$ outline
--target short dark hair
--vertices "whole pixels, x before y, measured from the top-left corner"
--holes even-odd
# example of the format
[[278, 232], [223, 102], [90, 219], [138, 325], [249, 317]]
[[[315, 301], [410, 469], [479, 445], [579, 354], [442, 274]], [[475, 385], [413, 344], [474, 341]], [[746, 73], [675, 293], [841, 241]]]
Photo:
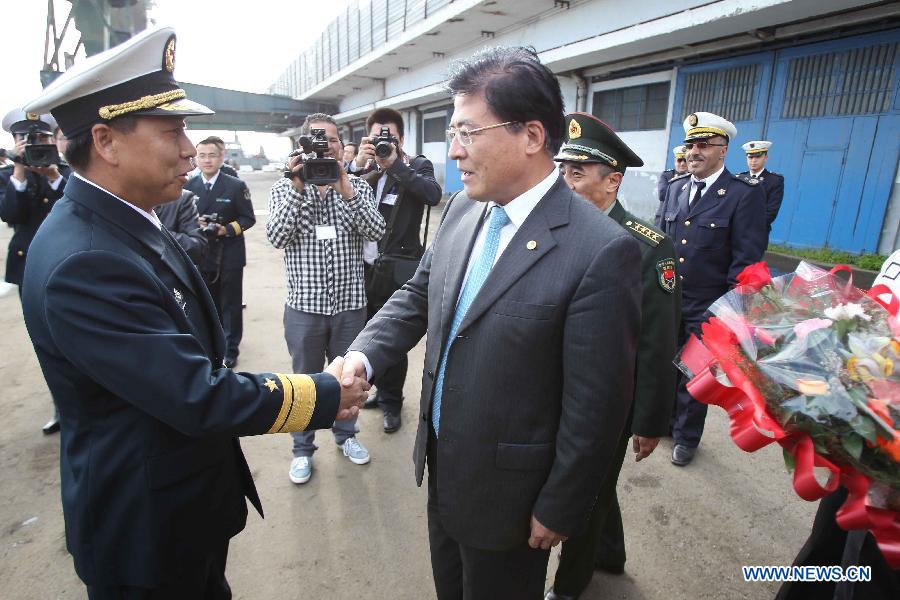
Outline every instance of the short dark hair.
[[311, 123], [318, 122], [323, 122], [333, 124], [336, 128], [338, 124], [332, 116], [324, 113], [314, 113], [307, 116], [301, 127], [300, 131], [302, 135], [310, 135]]
[[225, 147], [225, 142], [220, 137], [216, 136], [209, 136], [197, 143], [197, 146], [202, 145], [215, 145], [220, 151], [224, 151]]
[[543, 124], [546, 134], [546, 150], [552, 155], [556, 153], [564, 139], [564, 104], [558, 80], [549, 68], [541, 63], [533, 47], [490, 47], [477, 52], [472, 57], [453, 63], [446, 87], [453, 96], [482, 92], [490, 109], [502, 121], [514, 121], [520, 123], [536, 120]]
[[351, 146], [355, 148], [356, 149], [358, 149], [358, 144], [354, 142], [349, 142], [343, 145], [346, 147]]
[[396, 125], [399, 135], [404, 137], [404, 123], [403, 118], [400, 112], [392, 108], [384, 107], [375, 110], [366, 120], [366, 132], [370, 132], [373, 124], [378, 123], [383, 124], [392, 123]]
[[[66, 160], [71, 167], [75, 170], [81, 172], [85, 171], [88, 167], [90, 163], [90, 153], [93, 146], [93, 138], [91, 129], [79, 134], [72, 138], [68, 138], [65, 155]], [[125, 115], [112, 120], [107, 124], [122, 133], [127, 134], [133, 132], [137, 124], [137, 117], [133, 115]]]

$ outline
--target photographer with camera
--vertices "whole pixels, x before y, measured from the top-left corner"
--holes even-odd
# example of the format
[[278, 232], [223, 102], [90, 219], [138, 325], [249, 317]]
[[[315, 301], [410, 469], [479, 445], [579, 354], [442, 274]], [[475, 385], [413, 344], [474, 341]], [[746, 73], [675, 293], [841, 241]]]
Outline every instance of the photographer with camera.
[[[292, 154], [284, 177], [272, 185], [269, 197], [269, 217], [266, 227], [267, 238], [274, 247], [283, 249], [288, 291], [284, 315], [285, 337], [293, 366], [324, 364], [325, 360], [344, 355], [350, 343], [362, 329], [366, 321], [366, 300], [363, 275], [362, 246], [364, 240], [378, 241], [385, 232], [385, 222], [376, 207], [372, 188], [363, 180], [348, 175], [341, 164], [343, 146], [334, 119], [329, 115], [317, 113], [308, 116], [301, 128], [301, 150]], [[316, 449], [313, 432], [294, 433], [293, 457], [288, 474], [292, 482], [299, 484], [309, 481], [312, 471], [312, 455]], [[336, 422], [332, 430], [335, 441], [349, 460], [356, 464], [369, 463], [369, 451], [356, 439], [356, 418]]]
[[200, 269], [217, 309], [225, 331], [227, 345], [224, 363], [226, 367], [232, 368], [236, 366], [243, 329], [242, 310], [242, 288], [243, 270], [246, 263], [246, 250], [243, 233], [256, 223], [249, 189], [245, 182], [220, 171], [225, 155], [225, 144], [219, 137], [209, 137], [198, 143], [196, 161], [201, 173], [193, 177], [183, 187], [197, 195], [197, 210], [200, 216], [198, 222], [207, 239], [209, 248]]
[[[2, 122], [3, 129], [13, 135], [14, 147], [6, 152], [12, 162], [0, 169], [0, 218], [15, 229], [9, 244], [6, 266], [5, 280], [18, 286], [21, 299], [21, 289], [29, 247], [38, 229], [57, 200], [62, 197], [67, 177], [71, 172], [58, 153], [53, 136], [58, 124], [50, 114], [38, 115], [16, 108], [5, 115]], [[43, 433], [50, 434], [59, 431], [58, 410], [54, 410], [54, 416], [43, 426]]]
[[[361, 168], [368, 164], [374, 164], [376, 168], [363, 177], [376, 192], [377, 205], [387, 224], [386, 234], [379, 243], [365, 242], [363, 252], [365, 262], [368, 318], [372, 317], [396, 291], [412, 276], [424, 251], [420, 230], [425, 208], [437, 205], [443, 193], [434, 176], [433, 164], [423, 155], [410, 158], [403, 150], [404, 121], [400, 112], [390, 108], [380, 108], [369, 116], [366, 123], [369, 136], [362, 139], [356, 165]], [[381, 407], [384, 413], [383, 428], [386, 433], [393, 433], [400, 428], [404, 385], [408, 367], [408, 362], [405, 354], [398, 363], [388, 369], [373, 382], [378, 391], [364, 404], [365, 408]]]

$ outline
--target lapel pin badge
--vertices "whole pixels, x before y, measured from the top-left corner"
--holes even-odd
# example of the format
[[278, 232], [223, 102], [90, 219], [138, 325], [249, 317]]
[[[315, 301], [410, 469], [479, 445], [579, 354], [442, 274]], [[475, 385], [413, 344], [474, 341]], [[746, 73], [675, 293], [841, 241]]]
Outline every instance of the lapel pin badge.
[[720, 188], [717, 193], [718, 193], [719, 196], [724, 196], [726, 193], [726, 189], [724, 188]]
[[537, 247], [537, 242], [534, 240], [530, 240], [532, 241], [527, 242], [526, 246], [528, 250], [535, 250]]

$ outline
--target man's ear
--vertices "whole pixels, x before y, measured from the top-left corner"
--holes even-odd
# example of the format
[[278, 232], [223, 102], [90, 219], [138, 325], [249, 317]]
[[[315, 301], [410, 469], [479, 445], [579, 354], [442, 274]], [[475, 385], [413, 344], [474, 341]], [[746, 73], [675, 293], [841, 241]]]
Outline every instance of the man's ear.
[[120, 134], [107, 124], [97, 124], [92, 127], [91, 132], [93, 143], [93, 149], [97, 154], [100, 159], [114, 166], [118, 166], [118, 156], [117, 152], [118, 146], [118, 137]]
[[545, 151], [546, 132], [543, 125], [540, 121], [534, 120], [523, 123], [523, 128], [527, 136], [526, 147], [526, 154], [532, 155]]

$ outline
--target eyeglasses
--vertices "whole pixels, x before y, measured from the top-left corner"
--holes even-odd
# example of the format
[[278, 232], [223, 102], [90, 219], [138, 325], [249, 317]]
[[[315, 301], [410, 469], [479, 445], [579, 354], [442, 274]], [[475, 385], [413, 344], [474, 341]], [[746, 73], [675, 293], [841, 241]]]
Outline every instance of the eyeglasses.
[[470, 146], [473, 142], [472, 136], [483, 131], [500, 127], [516, 124], [519, 122], [517, 121], [507, 121], [507, 122], [481, 127], [475, 129], [461, 128], [457, 129], [452, 127], [446, 131], [447, 143], [452, 144], [453, 140], [458, 137], [459, 143], [464, 147]]
[[686, 143], [683, 145], [686, 150], [691, 150], [695, 147], [700, 150], [704, 150], [710, 147], [724, 147], [729, 144], [714, 143], [702, 142], [697, 142], [695, 143]]
[[197, 154], [197, 158], [200, 159], [204, 159], [209, 158], [213, 159], [217, 158], [222, 155], [218, 153], [210, 153], [208, 154], [204, 153], [200, 153], [202, 154]]

